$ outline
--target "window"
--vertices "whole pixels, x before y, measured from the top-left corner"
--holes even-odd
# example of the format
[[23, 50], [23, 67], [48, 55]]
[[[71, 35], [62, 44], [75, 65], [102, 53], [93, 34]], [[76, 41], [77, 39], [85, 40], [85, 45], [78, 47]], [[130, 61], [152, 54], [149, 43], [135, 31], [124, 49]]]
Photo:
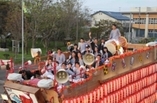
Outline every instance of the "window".
[[146, 19], [145, 18], [141, 18], [140, 22], [141, 24], [145, 24], [146, 23]]
[[95, 24], [99, 24], [99, 21], [95, 21]]
[[149, 28], [148, 33], [152, 33], [153, 31], [154, 30], [150, 29]]
[[149, 24], [157, 24], [157, 18], [149, 18]]
[[145, 24], [146, 23], [146, 19], [144, 18], [134, 18], [133, 20], [135, 24]]
[[155, 18], [155, 22], [153, 23], [157, 24], [157, 18]]
[[102, 12], [99, 12], [99, 15], [102, 15]]

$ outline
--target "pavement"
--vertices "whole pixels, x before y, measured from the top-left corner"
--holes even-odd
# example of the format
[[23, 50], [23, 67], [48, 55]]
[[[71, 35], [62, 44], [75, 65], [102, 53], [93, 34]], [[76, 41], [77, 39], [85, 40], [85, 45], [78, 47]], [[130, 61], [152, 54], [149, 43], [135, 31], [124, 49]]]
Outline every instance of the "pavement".
[[6, 70], [0, 70], [0, 94], [4, 93], [3, 85], [5, 81], [6, 77]]

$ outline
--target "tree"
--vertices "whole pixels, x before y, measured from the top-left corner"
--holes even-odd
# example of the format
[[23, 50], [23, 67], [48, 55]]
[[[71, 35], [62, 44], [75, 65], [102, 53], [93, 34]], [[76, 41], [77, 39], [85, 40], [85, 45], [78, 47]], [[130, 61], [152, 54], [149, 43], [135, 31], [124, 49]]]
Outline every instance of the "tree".
[[0, 28], [0, 34], [4, 34], [5, 32], [6, 19], [9, 9], [10, 11], [11, 6], [13, 6], [10, 2], [4, 1], [0, 1], [0, 25], [1, 23]]
[[121, 33], [122, 36], [124, 36], [124, 30], [122, 24], [119, 22], [115, 22], [108, 20], [101, 20], [98, 24], [94, 25], [96, 26], [91, 28], [91, 32], [95, 35], [97, 35], [97, 38], [103, 38], [108, 39], [109, 36], [112, 29], [111, 26], [112, 28], [112, 24], [116, 24]]
[[[63, 40], [67, 37], [76, 38], [75, 34], [79, 32], [84, 25], [86, 25], [87, 20], [89, 16], [89, 13], [87, 8], [83, 8], [82, 6], [82, 2], [78, 0], [58, 0], [56, 3], [56, 0], [28, 0], [24, 3], [26, 8], [23, 10], [25, 10], [24, 19], [25, 26], [24, 30], [25, 38], [25, 47], [27, 47], [27, 39], [31, 40], [32, 46], [30, 47], [35, 47], [35, 41], [39, 38], [37, 37], [42, 37], [41, 41], [46, 49], [49, 47], [49, 43], [53, 40]], [[10, 30], [13, 35], [13, 38], [17, 40], [21, 40], [21, 22], [18, 21], [21, 21], [21, 2], [18, 1], [20, 0], [14, 0], [14, 2], [9, 2], [15, 4], [9, 12], [7, 16], [7, 25], [5, 26], [7, 31], [9, 31]]]
[[78, 0], [60, 0], [59, 5], [61, 9], [61, 13], [60, 11], [61, 14], [60, 14], [62, 18], [61, 19], [60, 21], [62, 22], [62, 30], [65, 35], [66, 38], [71, 37], [76, 38], [76, 35], [73, 34], [76, 34], [78, 32], [79, 28], [80, 28], [86, 25], [85, 22], [87, 19], [88, 16], [89, 18], [89, 12], [87, 11], [90, 11], [86, 8], [83, 8], [82, 4], [84, 4]]

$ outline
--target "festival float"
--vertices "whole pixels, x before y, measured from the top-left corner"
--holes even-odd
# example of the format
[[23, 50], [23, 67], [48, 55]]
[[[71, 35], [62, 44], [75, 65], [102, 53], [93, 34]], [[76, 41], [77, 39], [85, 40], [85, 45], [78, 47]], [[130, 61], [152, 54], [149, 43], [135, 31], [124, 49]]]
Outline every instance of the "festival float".
[[[50, 84], [50, 88], [45, 88], [38, 85], [41, 80], [35, 79], [25, 81], [21, 81], [16, 79], [13, 79], [11, 75], [7, 79], [4, 85], [5, 92], [7, 93], [2, 95], [9, 100], [15, 101], [15, 103], [154, 103], [157, 99], [157, 91], [156, 93], [157, 87], [157, 62], [156, 64], [157, 56], [157, 47], [155, 43], [141, 44], [128, 44], [124, 37], [121, 37], [121, 44], [118, 48], [114, 42], [105, 45], [111, 51], [114, 56], [110, 58], [108, 62], [102, 66], [86, 71], [88, 73], [88, 77], [77, 82], [73, 82], [73, 80], [69, 80], [69, 75], [62, 69], [56, 72], [55, 75], [54, 81]], [[13, 73], [14, 69], [14, 65], [12, 60], [1, 60], [1, 65], [5, 65], [4, 66], [8, 72], [7, 76], [8, 75]], [[89, 65], [93, 63], [94, 59], [93, 54], [88, 54], [83, 57], [84, 62]], [[57, 90], [57, 84], [59, 83], [61, 84], [70, 81], [70, 84], [66, 86], [62, 86], [60, 90]], [[39, 58], [38, 68], [39, 70], [43, 67], [44, 63]], [[117, 49], [121, 49], [119, 48], [124, 49], [124, 53], [120, 55], [116, 54]], [[51, 83], [50, 82], [42, 80], [42, 83]], [[64, 51], [64, 55], [65, 53], [68, 58], [69, 53]], [[21, 76], [20, 73], [17, 78]], [[10, 67], [9, 69], [8, 64]]]

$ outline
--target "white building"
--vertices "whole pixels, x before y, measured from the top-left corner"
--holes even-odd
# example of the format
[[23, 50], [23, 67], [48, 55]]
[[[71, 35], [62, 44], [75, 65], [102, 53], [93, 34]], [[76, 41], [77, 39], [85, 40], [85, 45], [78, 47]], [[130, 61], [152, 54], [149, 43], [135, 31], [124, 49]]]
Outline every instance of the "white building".
[[95, 24], [99, 23], [100, 20], [106, 20], [117, 21], [122, 22], [122, 23], [131, 20], [126, 16], [122, 15], [122, 13], [118, 12], [103, 11], [102, 11], [99, 11], [95, 12], [95, 13], [91, 15], [92, 19], [92, 23], [91, 26], [94, 27], [95, 25]]

